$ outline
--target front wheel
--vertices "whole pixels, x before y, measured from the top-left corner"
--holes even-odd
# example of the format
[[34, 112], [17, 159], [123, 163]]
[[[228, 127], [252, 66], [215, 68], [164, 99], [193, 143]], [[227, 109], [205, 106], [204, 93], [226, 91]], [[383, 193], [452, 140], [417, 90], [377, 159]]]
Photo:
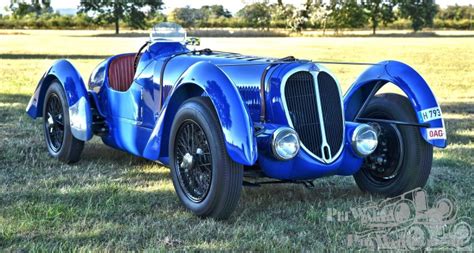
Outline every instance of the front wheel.
[[[367, 192], [382, 194], [386, 196], [395, 196], [411, 190], [418, 187], [423, 187], [426, 183], [431, 170], [433, 154], [433, 149], [431, 145], [424, 141], [417, 127], [397, 125], [393, 124], [369, 122], [372, 125], [379, 131], [378, 140], [379, 144], [375, 151], [365, 159], [361, 169], [354, 176], [355, 180], [360, 189]], [[368, 106], [362, 114], [362, 117], [367, 118], [402, 121], [405, 122], [417, 122], [416, 115], [407, 98], [400, 95], [389, 93], [377, 95], [372, 98]]]
[[43, 118], [44, 134], [49, 154], [54, 157], [66, 163], [73, 163], [79, 161], [83, 148], [85, 142], [75, 138], [72, 134], [70, 126], [70, 121], [68, 104], [64, 90], [61, 84], [57, 81], [53, 81], [46, 91], [43, 107]]
[[196, 97], [188, 100], [179, 108], [172, 125], [169, 145], [170, 163], [174, 188], [183, 205], [197, 215], [203, 217], [210, 217], [218, 219], [225, 219], [230, 215], [237, 205], [241, 193], [243, 178], [243, 166], [234, 162], [227, 154], [222, 130], [212, 104], [208, 97]]

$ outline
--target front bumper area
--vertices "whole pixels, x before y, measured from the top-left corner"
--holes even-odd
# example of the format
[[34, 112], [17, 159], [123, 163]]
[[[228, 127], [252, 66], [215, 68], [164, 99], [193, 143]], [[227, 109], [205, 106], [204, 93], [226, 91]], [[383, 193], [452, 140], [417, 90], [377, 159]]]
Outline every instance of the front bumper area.
[[345, 128], [344, 145], [343, 150], [337, 159], [330, 163], [326, 164], [315, 159], [303, 149], [300, 149], [299, 153], [292, 159], [284, 161], [279, 160], [275, 158], [271, 151], [271, 137], [274, 131], [283, 125], [269, 124], [262, 125], [260, 130], [256, 131], [259, 156], [258, 161], [258, 165], [267, 176], [273, 178], [283, 180], [310, 180], [325, 176], [336, 175], [352, 175], [359, 170], [363, 162], [363, 158], [357, 156], [351, 145], [351, 137], [356, 127], [361, 124], [350, 122], [345, 122]]

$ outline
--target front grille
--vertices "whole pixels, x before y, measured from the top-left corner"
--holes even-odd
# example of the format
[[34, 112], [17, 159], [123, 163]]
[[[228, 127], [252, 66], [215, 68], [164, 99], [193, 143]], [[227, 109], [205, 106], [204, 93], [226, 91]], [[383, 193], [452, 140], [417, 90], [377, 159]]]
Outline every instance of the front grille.
[[316, 92], [314, 83], [314, 79], [311, 73], [302, 71], [299, 71], [289, 77], [285, 86], [285, 96], [288, 109], [294, 129], [295, 129], [299, 136], [301, 141], [305, 146], [309, 150], [318, 157], [322, 157], [321, 151], [322, 135], [320, 126], [319, 113], [317, 106]]
[[[315, 156], [326, 162], [330, 162], [335, 159], [343, 143], [344, 127], [343, 116], [341, 104], [341, 98], [337, 84], [333, 78], [328, 74], [324, 72], [319, 72], [316, 83], [312, 74], [306, 71], [300, 71], [291, 75], [287, 80], [284, 89], [285, 101], [292, 125], [299, 135], [301, 141], [304, 148]], [[321, 109], [318, 105], [318, 98], [320, 101]], [[319, 99], [316, 94], [320, 94]], [[325, 142], [327, 146], [323, 148]]]
[[327, 142], [331, 149], [331, 156], [335, 156], [339, 150], [340, 147], [343, 141], [344, 123], [343, 114], [341, 104], [341, 99], [338, 86], [335, 80], [328, 74], [324, 72], [320, 72], [317, 77], [318, 81], [319, 92], [320, 96], [324, 122]]

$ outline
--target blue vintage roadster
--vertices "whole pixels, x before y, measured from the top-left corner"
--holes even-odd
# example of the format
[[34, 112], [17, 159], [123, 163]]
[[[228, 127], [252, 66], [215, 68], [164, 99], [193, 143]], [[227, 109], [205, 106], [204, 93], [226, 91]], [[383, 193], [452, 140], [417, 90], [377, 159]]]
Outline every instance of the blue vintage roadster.
[[[91, 75], [87, 86], [74, 66], [68, 60], [59, 60], [43, 75], [27, 108], [27, 113], [33, 118], [42, 117], [47, 149], [52, 156], [67, 163], [79, 162], [84, 143], [95, 135], [100, 136], [106, 145], [170, 166], [174, 186], [178, 196], [184, 206], [199, 216], [226, 219], [237, 205], [243, 185], [257, 186], [268, 183], [301, 183], [311, 187], [313, 179], [331, 175], [353, 175], [358, 186], [364, 191], [394, 196], [418, 187], [424, 186], [430, 173], [434, 147], [446, 147], [446, 134], [440, 107], [427, 83], [415, 70], [403, 63], [395, 61], [385, 61], [370, 65], [353, 84], [344, 96], [334, 75], [319, 62], [291, 58], [269, 58], [196, 48], [197, 39], [186, 40], [184, 30], [176, 24], [164, 23], [153, 28], [150, 38], [138, 52], [113, 56], [100, 63]], [[376, 93], [387, 83], [398, 86], [406, 95]]]

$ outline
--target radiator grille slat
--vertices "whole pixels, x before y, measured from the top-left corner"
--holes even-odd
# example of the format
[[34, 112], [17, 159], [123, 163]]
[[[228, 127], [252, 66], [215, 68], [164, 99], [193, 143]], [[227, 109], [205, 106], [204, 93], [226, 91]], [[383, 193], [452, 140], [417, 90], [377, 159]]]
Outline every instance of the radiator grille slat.
[[322, 135], [320, 126], [319, 113], [317, 107], [316, 92], [314, 83], [314, 79], [311, 73], [302, 71], [296, 73], [289, 77], [285, 86], [285, 96], [287, 105], [292, 122], [295, 129], [299, 135], [302, 142], [312, 153], [321, 158], [321, 151]]
[[328, 74], [324, 72], [320, 72], [318, 76], [318, 84], [319, 92], [321, 100], [321, 104], [325, 126], [325, 130], [327, 142], [331, 148], [331, 155], [334, 156], [336, 155], [343, 140], [343, 115], [342, 108], [340, 105], [340, 97], [339, 90], [337, 84], [333, 78]]
[[[337, 84], [333, 78], [328, 74], [324, 72], [320, 72], [317, 77], [318, 85], [316, 85], [313, 75], [307, 71], [300, 71], [291, 75], [287, 80], [284, 89], [286, 106], [293, 126], [299, 135], [302, 143], [305, 148], [315, 156], [324, 160], [321, 148], [323, 141], [323, 130], [326, 135], [326, 139], [331, 151], [331, 157], [335, 158], [343, 143], [344, 128], [343, 115], [341, 105], [341, 98]], [[320, 95], [321, 109], [318, 109], [317, 98], [318, 92]], [[324, 121], [324, 130], [322, 127], [320, 120], [320, 113]]]

